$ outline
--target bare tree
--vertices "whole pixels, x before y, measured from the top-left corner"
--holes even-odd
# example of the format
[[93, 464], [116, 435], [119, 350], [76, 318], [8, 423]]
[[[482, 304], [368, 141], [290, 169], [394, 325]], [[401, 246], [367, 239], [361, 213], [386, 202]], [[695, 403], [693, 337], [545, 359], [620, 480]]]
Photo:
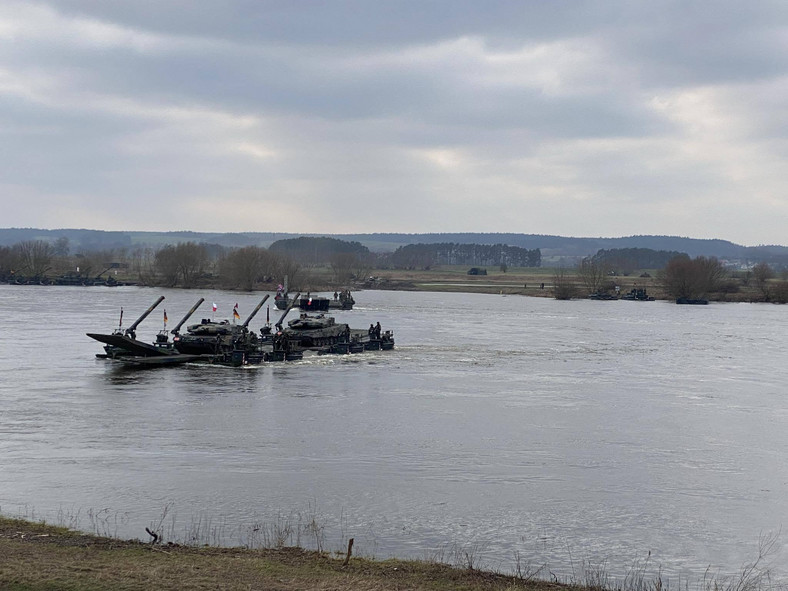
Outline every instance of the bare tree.
[[256, 284], [262, 280], [274, 267], [274, 257], [270, 252], [263, 248], [255, 246], [248, 246], [230, 251], [220, 262], [219, 266], [221, 278], [230, 286], [248, 291], [253, 290]]
[[289, 283], [289, 285], [294, 288], [298, 286], [301, 278], [301, 265], [285, 254], [280, 253], [276, 253], [276, 257], [273, 262], [273, 270], [272, 275], [282, 280], [287, 276]]
[[183, 282], [183, 286], [188, 288], [194, 286], [197, 279], [204, 273], [208, 263], [208, 255], [205, 245], [192, 242], [180, 243], [176, 248], [178, 263], [178, 269]]
[[22, 271], [27, 274], [33, 277], [44, 277], [46, 273], [51, 267], [51, 263], [54, 253], [54, 249], [50, 243], [40, 240], [34, 241], [26, 241], [18, 243], [15, 247], [18, 253]]
[[658, 274], [658, 279], [668, 294], [676, 298], [696, 299], [718, 290], [727, 274], [721, 263], [714, 257], [707, 258], [702, 256], [692, 259], [682, 256], [671, 259], [665, 267]]
[[157, 273], [161, 278], [163, 284], [169, 287], [173, 287], [177, 285], [178, 281], [179, 272], [176, 247], [171, 245], [167, 245], [155, 253], [155, 269]]
[[764, 300], [769, 301], [770, 297], [769, 280], [775, 277], [775, 272], [766, 262], [762, 262], [755, 265], [752, 270], [753, 277], [757, 287], [761, 292]]
[[703, 295], [719, 291], [724, 280], [728, 277], [728, 273], [720, 261], [715, 257], [709, 257], [699, 256], [692, 261], [697, 267], [703, 289]]
[[669, 261], [665, 268], [660, 270], [657, 275], [658, 280], [669, 295], [675, 298], [696, 298], [701, 295], [701, 291], [698, 280], [692, 260], [687, 257], [675, 257]]
[[374, 266], [374, 259], [373, 255], [362, 256], [357, 258], [357, 263], [353, 270], [351, 279], [355, 278], [356, 280], [365, 281], [369, 277]]
[[131, 253], [131, 266], [133, 271], [142, 284], [148, 284], [153, 283], [156, 269], [155, 264], [156, 254], [152, 248], [148, 247], [146, 248], [138, 248]]
[[782, 280], [776, 283], [770, 293], [771, 295], [771, 301], [776, 302], [774, 303], [784, 304], [788, 303], [788, 281]]
[[353, 268], [358, 265], [358, 257], [352, 253], [334, 253], [331, 257], [331, 267], [334, 274], [335, 281], [340, 285], [346, 284], [351, 278], [353, 274]]
[[96, 250], [79, 255], [77, 261], [78, 269], [81, 276], [88, 278], [98, 278], [109, 270], [111, 264], [115, 258], [115, 254], [113, 250]]
[[608, 263], [591, 257], [586, 257], [580, 263], [577, 269], [577, 273], [585, 288], [591, 293], [599, 293], [604, 290], [604, 286], [609, 283], [608, 276], [610, 268]]
[[567, 272], [563, 267], [560, 267], [555, 270], [553, 277], [553, 292], [555, 299], [562, 300], [569, 300], [576, 296], [577, 292], [577, 287], [575, 283]]
[[18, 249], [11, 247], [4, 247], [0, 247], [0, 276], [4, 277], [13, 275], [21, 266], [21, 264]]
[[193, 287], [208, 265], [208, 255], [205, 245], [192, 242], [185, 242], [175, 246], [167, 245], [157, 252], [155, 258], [155, 267], [165, 285], [173, 287], [180, 282], [183, 287]]

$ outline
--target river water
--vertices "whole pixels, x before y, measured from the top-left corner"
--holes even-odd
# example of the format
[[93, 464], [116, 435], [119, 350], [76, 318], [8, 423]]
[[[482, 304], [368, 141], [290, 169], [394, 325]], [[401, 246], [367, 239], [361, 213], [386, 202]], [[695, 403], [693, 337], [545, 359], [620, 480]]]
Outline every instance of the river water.
[[[318, 524], [297, 541], [337, 551], [352, 536], [360, 553], [376, 557], [455, 558], [458, 553], [485, 567], [510, 569], [518, 555], [522, 564], [547, 565], [543, 572], [579, 577], [582, 565], [601, 565], [615, 577], [645, 561], [676, 577], [693, 578], [710, 566], [713, 572], [732, 573], [757, 554], [759, 535], [780, 531], [788, 505], [787, 307], [758, 304], [679, 306], [665, 302], [573, 301], [494, 295], [358, 291], [356, 309], [335, 315], [358, 329], [377, 321], [396, 332], [397, 350], [240, 369], [192, 366], [129, 371], [94, 357], [102, 348], [84, 333], [112, 331], [123, 306], [126, 327], [161, 294], [167, 298], [137, 330], [138, 338], [152, 342], [166, 308], [172, 326], [200, 296], [207, 300], [194, 319], [210, 315], [210, 302], [218, 303], [217, 317], [228, 317], [237, 302], [243, 319], [263, 294], [120, 288], [0, 286], [0, 512], [40, 518], [127, 537], [146, 537], [144, 527], [165, 524], [170, 533], [233, 545], [253, 542], [254, 534], [297, 522]], [[788, 555], [779, 542], [771, 563], [777, 573], [787, 571]], [[265, 319], [265, 307], [251, 324], [256, 330]]]

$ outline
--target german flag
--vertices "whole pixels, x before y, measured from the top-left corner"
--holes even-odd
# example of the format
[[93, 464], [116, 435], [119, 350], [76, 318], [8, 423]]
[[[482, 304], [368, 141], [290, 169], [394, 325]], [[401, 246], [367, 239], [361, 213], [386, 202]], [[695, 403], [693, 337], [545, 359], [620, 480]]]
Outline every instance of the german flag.
[[163, 320], [165, 324], [168, 322], [168, 318], [167, 314], [166, 309], [164, 311]]

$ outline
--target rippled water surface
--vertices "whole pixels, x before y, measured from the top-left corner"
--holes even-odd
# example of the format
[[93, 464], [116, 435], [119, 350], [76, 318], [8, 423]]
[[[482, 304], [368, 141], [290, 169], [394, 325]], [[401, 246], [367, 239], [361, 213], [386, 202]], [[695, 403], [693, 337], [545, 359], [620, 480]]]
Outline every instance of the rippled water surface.
[[[284, 515], [316, 516], [325, 529], [327, 548], [338, 549], [346, 537], [355, 537], [357, 550], [377, 556], [429, 557], [452, 543], [472, 551], [489, 566], [507, 568], [516, 554], [561, 573], [574, 573], [583, 560], [620, 574], [651, 551], [651, 562], [684, 576], [711, 568], [734, 571], [756, 553], [759, 534], [780, 530], [788, 505], [787, 307], [743, 304], [680, 306], [663, 302], [568, 302], [512, 296], [365, 291], [356, 293], [356, 310], [337, 313], [337, 318], [361, 329], [376, 321], [395, 331], [397, 350], [241, 369], [188, 366], [131, 371], [94, 358], [102, 348], [84, 332], [109, 332], [116, 326], [121, 305], [127, 326], [162, 293], [167, 299], [138, 329], [138, 337], [152, 342], [166, 307], [171, 327], [200, 296], [217, 303], [227, 316], [237, 301], [243, 318], [263, 294], [117, 288], [0, 286], [0, 512], [72, 520], [104, 510], [118, 536], [139, 536], [167, 510], [173, 529], [186, 531], [197, 522], [221, 529], [228, 544], [243, 543], [240, 531], [256, 521], [275, 522]], [[774, 557], [776, 570], [786, 572], [788, 557], [782, 549]], [[266, 316], [263, 311], [251, 326], [258, 328]]]

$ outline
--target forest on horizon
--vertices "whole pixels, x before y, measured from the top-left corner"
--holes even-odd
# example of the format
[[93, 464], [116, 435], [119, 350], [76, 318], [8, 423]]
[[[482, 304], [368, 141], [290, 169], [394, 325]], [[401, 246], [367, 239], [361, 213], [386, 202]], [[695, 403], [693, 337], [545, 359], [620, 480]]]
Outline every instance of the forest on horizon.
[[0, 246], [8, 246], [25, 241], [43, 240], [54, 244], [59, 239], [66, 238], [72, 250], [91, 250], [146, 247], [155, 248], [187, 242], [195, 242], [227, 247], [257, 246], [266, 248], [276, 241], [304, 236], [309, 237], [323, 236], [358, 243], [377, 253], [395, 252], [397, 248], [411, 244], [425, 244], [446, 243], [492, 245], [499, 244], [531, 250], [539, 249], [543, 258], [592, 256], [601, 249], [639, 248], [683, 252], [691, 256], [712, 256], [733, 262], [762, 261], [781, 264], [788, 256], [788, 246], [776, 245], [744, 246], [720, 239], [701, 239], [671, 236], [632, 236], [612, 238], [572, 237], [549, 235], [509, 233], [412, 233], [329, 234], [256, 232], [216, 233], [183, 231], [163, 232], [131, 231], [110, 231], [83, 229], [0, 228]]

